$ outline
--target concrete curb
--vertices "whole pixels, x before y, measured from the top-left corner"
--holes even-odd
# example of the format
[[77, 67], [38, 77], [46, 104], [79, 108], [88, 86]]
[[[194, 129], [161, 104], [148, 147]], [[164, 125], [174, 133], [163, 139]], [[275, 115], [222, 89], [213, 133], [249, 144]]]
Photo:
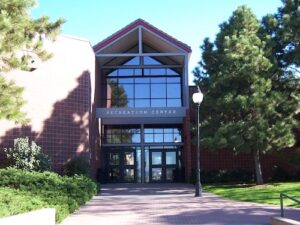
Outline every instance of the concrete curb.
[[0, 219], [0, 225], [42, 225], [40, 224], [47, 225], [55, 225], [55, 209], [53, 208], [45, 208], [43, 209], [37, 210], [26, 213], [24, 213], [7, 217]]

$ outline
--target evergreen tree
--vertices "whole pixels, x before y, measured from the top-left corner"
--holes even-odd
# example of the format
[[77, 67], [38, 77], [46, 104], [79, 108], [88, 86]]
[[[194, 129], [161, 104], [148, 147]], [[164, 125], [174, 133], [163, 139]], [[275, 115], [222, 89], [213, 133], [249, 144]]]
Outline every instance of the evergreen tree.
[[202, 60], [194, 71], [196, 82], [204, 93], [204, 98], [201, 109], [201, 144], [209, 149], [215, 150], [227, 148], [231, 149], [237, 154], [243, 152], [251, 152], [254, 161], [257, 184], [262, 184], [263, 180], [260, 159], [260, 155], [273, 150], [277, 150], [294, 145], [295, 139], [292, 130], [296, 123], [294, 116], [294, 111], [289, 108], [299, 106], [298, 102], [291, 101], [285, 93], [274, 89], [271, 77], [272, 67], [272, 63], [266, 56], [266, 48], [265, 43], [259, 38], [259, 30], [260, 26], [259, 22], [251, 10], [245, 6], [241, 6], [235, 11], [228, 21], [220, 25], [220, 31], [217, 35], [216, 39], [213, 44], [206, 38], [201, 48], [203, 49]]
[[262, 20], [262, 25], [259, 33], [260, 37], [266, 44], [265, 49], [266, 55], [272, 63], [272, 80], [280, 83], [283, 89], [291, 89], [292, 93], [294, 89], [299, 89], [300, 65], [300, 25], [299, 27], [300, 19], [300, 0], [282, 0], [283, 6], [279, 8], [277, 13], [265, 16]]
[[48, 59], [52, 56], [43, 49], [43, 39], [47, 37], [53, 40], [59, 32], [61, 26], [64, 21], [60, 19], [53, 23], [49, 21], [49, 17], [45, 16], [35, 20], [30, 17], [29, 10], [34, 6], [35, 2], [32, 0], [0, 0], [1, 7], [0, 10], [0, 86], [0, 119], [6, 119], [18, 122], [26, 122], [25, 114], [21, 112], [21, 108], [24, 103], [22, 96], [23, 89], [15, 85], [13, 81], [7, 80], [3, 77], [3, 73], [13, 69], [17, 69], [29, 70], [28, 66], [32, 59], [32, 55], [37, 55], [40, 59], [44, 60]]
[[[273, 55], [277, 60], [281, 68], [286, 68], [293, 65], [300, 67], [300, 29], [299, 25], [300, 21], [300, 0], [282, 0], [283, 6], [278, 9], [277, 13], [272, 15], [270, 14], [264, 17], [262, 21], [263, 38], [272, 48], [270, 48], [275, 54]], [[268, 34], [267, 38], [263, 36], [265, 32]]]

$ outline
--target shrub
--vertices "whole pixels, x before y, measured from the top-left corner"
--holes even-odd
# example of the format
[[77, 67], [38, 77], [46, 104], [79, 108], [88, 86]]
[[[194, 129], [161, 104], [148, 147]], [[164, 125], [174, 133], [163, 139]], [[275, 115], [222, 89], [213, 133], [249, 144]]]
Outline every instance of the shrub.
[[271, 180], [274, 181], [287, 181], [291, 179], [292, 179], [292, 175], [291, 175], [284, 169], [280, 166], [276, 165], [275, 164], [272, 168], [272, 175]]
[[43, 154], [41, 151], [41, 147], [37, 145], [33, 140], [30, 145], [28, 136], [25, 138], [18, 138], [14, 140], [14, 148], [4, 149], [6, 156], [11, 163], [11, 166], [18, 169], [22, 169], [32, 171], [42, 171], [49, 170], [50, 168], [50, 161], [47, 155]]
[[300, 156], [292, 156], [291, 158], [290, 156], [288, 162], [292, 165], [298, 167], [300, 167]]
[[[91, 197], [97, 193], [97, 185], [90, 179], [86, 177], [77, 175], [73, 177], [61, 176], [52, 172], [33, 172], [15, 169], [16, 168], [8, 168], [4, 169], [0, 169], [0, 187], [7, 187], [22, 192], [26, 192], [35, 198], [42, 204], [38, 204], [38, 208], [45, 207], [55, 207], [57, 212], [56, 217], [57, 222], [62, 221], [68, 214], [73, 212], [81, 205], [88, 201]], [[33, 209], [30, 202], [28, 208], [29, 210]]]
[[40, 197], [32, 195], [31, 193], [25, 191], [21, 191], [9, 188], [6, 188], [0, 187], [0, 217], [4, 217], [13, 215], [42, 208], [45, 203]]
[[[247, 170], [241, 169], [236, 169], [234, 170], [225, 170], [201, 171], [201, 175], [200, 173], [202, 183], [246, 183], [253, 182], [254, 180], [254, 176], [253, 172]], [[193, 168], [192, 173], [190, 178], [190, 182], [194, 184], [196, 181], [196, 170], [194, 169]]]
[[65, 167], [65, 171], [64, 171], [67, 176], [82, 175], [89, 176], [90, 174], [90, 167], [89, 163], [86, 158], [78, 156], [72, 159], [67, 163]]

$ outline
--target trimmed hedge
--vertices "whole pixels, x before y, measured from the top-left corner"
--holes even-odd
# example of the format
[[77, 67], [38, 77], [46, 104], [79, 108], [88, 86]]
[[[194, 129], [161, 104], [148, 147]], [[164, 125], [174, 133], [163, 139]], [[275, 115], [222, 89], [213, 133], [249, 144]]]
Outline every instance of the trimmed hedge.
[[[84, 176], [72, 176], [74, 177], [61, 176], [52, 172], [32, 172], [20, 170], [12, 168], [8, 168], [4, 169], [0, 169], [0, 187], [7, 187], [26, 195], [36, 199], [38, 204], [32, 206], [32, 202], [28, 201], [28, 209], [23, 212], [39, 208], [48, 207], [52, 207], [56, 208], [56, 221], [59, 222], [73, 212], [98, 192], [97, 184], [90, 179]], [[8, 202], [8, 208], [10, 203]]]
[[38, 196], [34, 195], [29, 192], [25, 191], [20, 191], [15, 189], [4, 187], [0, 187], [0, 218], [12, 215], [14, 215], [34, 210], [41, 208], [45, 205], [45, 202]]
[[[211, 171], [201, 171], [201, 182], [205, 184], [212, 183], [249, 183], [254, 182], [254, 176], [253, 172], [247, 170], [241, 169], [236, 169], [234, 170], [221, 170], [215, 171], [217, 170]], [[196, 183], [196, 170], [194, 169], [193, 168], [192, 173], [190, 178], [190, 182], [194, 184]]]

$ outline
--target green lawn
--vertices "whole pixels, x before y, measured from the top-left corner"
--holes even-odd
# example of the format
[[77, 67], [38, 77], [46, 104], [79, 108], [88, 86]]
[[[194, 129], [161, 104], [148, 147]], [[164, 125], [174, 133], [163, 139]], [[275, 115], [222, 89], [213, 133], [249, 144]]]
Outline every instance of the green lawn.
[[[291, 182], [287, 183], [271, 183], [263, 185], [208, 185], [204, 185], [204, 190], [224, 197], [233, 200], [244, 201], [262, 203], [277, 205], [280, 205], [280, 196], [279, 198], [280, 193], [284, 193], [290, 196], [300, 200], [300, 182]], [[284, 201], [284, 205], [294, 206], [296, 207], [300, 207], [300, 205], [295, 205], [295, 203], [290, 200], [286, 199]]]

